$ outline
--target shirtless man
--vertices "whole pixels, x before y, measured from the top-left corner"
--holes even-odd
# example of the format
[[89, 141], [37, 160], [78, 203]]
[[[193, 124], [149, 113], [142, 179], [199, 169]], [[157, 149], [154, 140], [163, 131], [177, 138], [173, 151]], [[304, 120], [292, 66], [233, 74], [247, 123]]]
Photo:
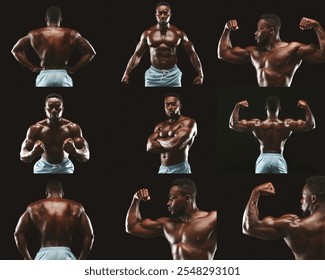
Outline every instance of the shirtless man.
[[281, 20], [276, 14], [263, 14], [257, 24], [257, 30], [254, 35], [258, 46], [249, 46], [242, 48], [237, 46], [233, 47], [230, 36], [231, 32], [239, 29], [237, 20], [233, 19], [228, 21], [219, 40], [217, 52], [218, 58], [228, 62], [240, 64], [248, 63], [252, 63], [256, 70], [258, 86], [262, 87], [290, 87], [294, 74], [301, 64], [302, 61], [313, 64], [325, 62], [325, 33], [320, 24], [316, 20], [304, 17], [301, 19], [299, 27], [303, 30], [313, 29], [318, 37], [318, 46], [311, 44], [307, 45], [297, 42], [283, 42], [280, 37]]
[[181, 115], [180, 109], [181, 109], [180, 96], [174, 93], [170, 93], [165, 96], [164, 103], [165, 112], [168, 119], [158, 123], [155, 127], [153, 132], [149, 137], [147, 141], [147, 152], [156, 153], [160, 153], [160, 158], [161, 164], [158, 173], [191, 173], [191, 168], [188, 160], [189, 154], [189, 150], [192, 145], [197, 134], [197, 125], [195, 120], [189, 117]]
[[[73, 87], [73, 82], [70, 75], [75, 73], [89, 63], [96, 54], [94, 49], [88, 41], [80, 35], [79, 31], [65, 27], [61, 27], [62, 15], [60, 8], [51, 6], [47, 9], [45, 18], [47, 26], [30, 31], [27, 35], [18, 40], [11, 51], [17, 61], [38, 75], [36, 78], [36, 87]], [[34, 65], [28, 56], [27, 51], [33, 50], [37, 55], [40, 61], [40, 65]], [[79, 51], [79, 60], [73, 65], [69, 65], [69, 58], [75, 51]]]
[[286, 214], [278, 218], [267, 216], [260, 219], [258, 206], [260, 196], [275, 195], [275, 189], [272, 183], [268, 182], [255, 187], [252, 192], [243, 215], [243, 222], [242, 226], [244, 234], [264, 240], [275, 240], [283, 238], [293, 253], [297, 260], [325, 260], [325, 176], [312, 176], [307, 179], [302, 192], [301, 207], [304, 215], [304, 219], [294, 214]]
[[156, 6], [156, 16], [157, 24], [144, 31], [141, 36], [140, 40], [137, 45], [134, 53], [129, 60], [122, 78], [121, 83], [128, 84], [131, 71], [138, 65], [143, 55], [149, 47], [151, 67], [145, 71], [145, 87], [181, 87], [182, 85], [181, 81], [182, 73], [177, 65], [177, 47], [182, 46], [189, 58], [197, 74], [193, 82], [196, 85], [202, 85], [204, 77], [201, 62], [196, 52], [192, 43], [184, 32], [169, 23], [171, 15], [171, 8], [169, 3], [165, 2], [159, 2]]
[[170, 244], [172, 256], [174, 260], [209, 260], [213, 259], [217, 248], [217, 237], [216, 233], [217, 215], [216, 209], [210, 212], [199, 210], [196, 204], [196, 195], [197, 191], [195, 183], [191, 180], [187, 178], [173, 180], [170, 190], [167, 204], [171, 217], [163, 217], [153, 220], [148, 218], [142, 219], [140, 212], [140, 202], [150, 200], [148, 189], [140, 189], [134, 194], [133, 199], [127, 213], [126, 220], [126, 231], [133, 235], [150, 238], [155, 237], [164, 236]]
[[72, 238], [76, 230], [80, 230], [83, 235], [82, 247], [78, 259], [83, 260], [87, 258], [92, 248], [94, 237], [91, 221], [87, 215], [83, 206], [79, 203], [72, 200], [63, 198], [63, 187], [60, 181], [53, 180], [48, 182], [46, 190], [46, 198], [34, 202], [28, 205], [27, 209], [20, 217], [15, 230], [14, 237], [18, 249], [25, 260], [32, 260], [27, 244], [27, 233], [31, 226], [35, 226], [40, 233], [41, 247], [35, 257], [35, 260], [74, 260], [77, 258], [71, 250], [71, 244]]
[[266, 99], [266, 105], [267, 119], [263, 120], [258, 119], [244, 120], [246, 119], [239, 120], [239, 111], [241, 107], [248, 107], [248, 103], [246, 100], [238, 102], [235, 106], [231, 115], [229, 124], [230, 128], [240, 132], [252, 133], [258, 140], [260, 144], [260, 154], [256, 162], [255, 173], [287, 173], [287, 165], [283, 155], [284, 146], [286, 141], [293, 132], [305, 132], [315, 128], [315, 119], [307, 103], [303, 100], [299, 100], [297, 106], [303, 109], [305, 113], [305, 120], [300, 120], [289, 119], [280, 120], [278, 116], [280, 109], [280, 102], [278, 98], [279, 97], [271, 96]]
[[69, 159], [69, 155], [73, 156], [80, 162], [85, 162], [89, 160], [90, 156], [89, 147], [87, 142], [83, 136], [82, 131], [79, 125], [61, 117], [64, 109], [62, 95], [54, 93], [47, 95], [45, 102], [45, 111], [47, 118], [36, 123], [30, 126], [21, 147], [20, 156], [21, 161], [25, 163], [29, 163], [35, 158], [41, 156], [41, 157], [34, 165], [34, 173], [74, 173], [74, 163]]

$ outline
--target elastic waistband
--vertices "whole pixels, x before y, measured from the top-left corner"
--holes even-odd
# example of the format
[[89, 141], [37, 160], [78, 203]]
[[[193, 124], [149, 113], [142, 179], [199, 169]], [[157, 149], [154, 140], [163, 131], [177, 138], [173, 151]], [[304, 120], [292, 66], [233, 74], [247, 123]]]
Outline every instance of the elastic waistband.
[[173, 71], [178, 69], [178, 67], [176, 64], [174, 67], [167, 69], [159, 69], [151, 65], [150, 68], [154, 70], [159, 72], [163, 72], [163, 73], [167, 71]]
[[47, 247], [42, 247], [38, 250], [41, 251], [56, 250], [66, 250], [70, 251], [72, 250], [68, 247], [64, 246], [51, 246]]
[[277, 157], [282, 156], [280, 157], [284, 156], [280, 153], [261, 153], [260, 156], [266, 155], [269, 156], [279, 156]]
[[64, 69], [43, 69], [45, 70], [41, 70], [40, 73], [50, 73], [48, 72], [53, 73], [66, 73], [68, 72]]

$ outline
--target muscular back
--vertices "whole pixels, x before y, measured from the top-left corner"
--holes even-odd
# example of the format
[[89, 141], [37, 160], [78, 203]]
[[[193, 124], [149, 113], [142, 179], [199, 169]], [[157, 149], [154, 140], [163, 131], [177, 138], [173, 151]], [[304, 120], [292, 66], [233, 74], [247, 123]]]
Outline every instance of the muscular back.
[[159, 69], [167, 69], [171, 68], [176, 65], [177, 61], [177, 51], [176, 53], [177, 46], [179, 46], [183, 39], [184, 35], [182, 31], [171, 25], [165, 32], [162, 31], [155, 26], [152, 27], [146, 31], [146, 40], [150, 50], [150, 58], [151, 64], [155, 67]]
[[267, 119], [258, 125], [253, 128], [253, 133], [260, 143], [260, 147], [261, 153], [273, 152], [274, 153], [283, 153], [284, 145], [288, 137], [291, 135], [292, 131], [284, 122], [278, 119], [271, 120]]
[[163, 218], [158, 222], [162, 224], [164, 230], [164, 234], [166, 238], [170, 243], [173, 259], [197, 259], [195, 260], [213, 259], [217, 246], [216, 224], [217, 218], [217, 211], [211, 211], [210, 213], [200, 210], [196, 218], [186, 222], [179, 221], [178, 219], [168, 218]]
[[70, 246], [72, 236], [76, 228], [79, 223], [79, 219], [83, 209], [81, 205], [73, 201], [61, 198], [46, 198], [38, 201], [30, 205], [27, 209], [32, 220], [41, 234], [41, 243], [42, 247], [55, 246]]
[[65, 69], [67, 65], [69, 57], [77, 45], [78, 41], [79, 33], [73, 29], [55, 26], [50, 26], [41, 28], [34, 30], [29, 33], [31, 44], [34, 50], [37, 54], [40, 59], [40, 65], [46, 69]]
[[290, 234], [284, 238], [286, 242], [293, 252], [296, 259], [314, 259], [325, 260], [325, 218], [324, 213], [319, 212], [312, 215], [306, 218], [301, 220], [297, 217], [293, 217], [294, 221], [293, 225], [290, 228]]

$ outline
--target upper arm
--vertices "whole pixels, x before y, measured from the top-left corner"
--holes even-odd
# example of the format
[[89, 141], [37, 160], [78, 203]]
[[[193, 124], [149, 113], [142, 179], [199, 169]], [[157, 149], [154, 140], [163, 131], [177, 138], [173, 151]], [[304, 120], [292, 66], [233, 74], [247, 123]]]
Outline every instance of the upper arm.
[[20, 232], [24, 232], [30, 227], [31, 223], [31, 218], [29, 213], [27, 209], [20, 217], [16, 226], [15, 232], [16, 234]]
[[88, 40], [83, 37], [78, 33], [77, 32], [76, 37], [77, 47], [80, 52], [84, 54], [88, 54], [90, 53], [94, 55], [96, 54], [96, 53], [93, 47], [89, 42]]
[[80, 218], [80, 226], [81, 230], [84, 234], [90, 236], [88, 235], [93, 235], [93, 230], [91, 222], [88, 216], [85, 212], [84, 209], [81, 213]]
[[241, 63], [247, 63], [251, 61], [250, 58], [250, 53], [249, 48], [242, 48], [238, 46], [236, 46], [223, 51], [222, 54], [222, 59], [228, 62], [236, 63], [240, 64]]
[[133, 226], [132, 231], [131, 233], [138, 236], [147, 237], [154, 237], [161, 236], [163, 233], [163, 228], [161, 224], [157, 221], [147, 218], [142, 220], [141, 221]]
[[26, 138], [24, 140], [22, 144], [22, 149], [32, 150], [34, 145], [37, 140], [39, 140], [39, 131], [41, 130], [41, 126], [40, 126], [36, 124], [29, 127], [26, 134]]
[[70, 136], [73, 140], [75, 144], [75, 146], [79, 149], [84, 147], [88, 145], [86, 140], [85, 139], [82, 134], [82, 131], [79, 125], [75, 123], [71, 123], [68, 125], [69, 131], [71, 136]]
[[31, 47], [31, 38], [30, 34], [27, 34], [27, 35], [19, 39], [12, 49], [11, 52], [13, 53], [19, 51], [26, 51], [30, 49]]
[[243, 132], [251, 132], [253, 131], [255, 127], [259, 126], [261, 123], [262, 122], [258, 119], [254, 119], [248, 120], [244, 119], [232, 124], [232, 128], [238, 131]]
[[273, 240], [283, 238], [292, 233], [292, 231], [296, 229], [300, 221], [299, 217], [291, 214], [287, 214], [275, 219], [274, 217], [268, 216], [262, 219], [256, 224], [252, 230], [252, 235], [261, 239], [269, 240]]
[[310, 63], [317, 63], [324, 62], [325, 60], [325, 55], [324, 50], [318, 49], [320, 48], [313, 44], [304, 45], [306, 44], [300, 44], [297, 51], [298, 56], [304, 61]]
[[147, 40], [147, 31], [146, 31], [142, 33], [139, 41], [137, 45], [136, 44], [136, 48], [134, 54], [135, 55], [139, 57], [142, 57], [148, 47]]
[[306, 122], [303, 120], [297, 120], [291, 119], [289, 118], [284, 120], [285, 125], [290, 129], [295, 132], [302, 131], [304, 131], [306, 127]]

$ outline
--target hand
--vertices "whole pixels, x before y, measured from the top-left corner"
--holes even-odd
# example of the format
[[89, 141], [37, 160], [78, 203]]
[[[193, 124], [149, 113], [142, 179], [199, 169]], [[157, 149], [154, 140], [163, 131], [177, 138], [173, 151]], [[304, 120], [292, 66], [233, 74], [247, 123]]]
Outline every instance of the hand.
[[150, 200], [149, 192], [148, 189], [142, 189], [138, 190], [134, 195], [134, 198], [139, 200], [146, 201]]
[[201, 76], [198, 76], [194, 79], [193, 84], [196, 85], [203, 85], [203, 79], [205, 79]]
[[40, 140], [37, 140], [34, 145], [33, 150], [36, 155], [40, 155], [44, 153], [45, 149], [44, 143]]
[[128, 74], [124, 74], [121, 81], [123, 84], [128, 84], [129, 82], [129, 75]]
[[242, 107], [247, 107], [245, 108], [249, 107], [249, 104], [247, 100], [244, 100], [239, 102], [236, 104]]
[[307, 30], [313, 28], [318, 22], [314, 20], [309, 18], [303, 17], [301, 20], [299, 25], [300, 29], [305, 30]]
[[257, 186], [257, 187], [254, 188], [254, 192], [255, 191], [259, 192], [259, 194], [264, 195], [274, 195], [275, 193], [275, 189], [272, 183], [271, 182], [267, 182]]
[[307, 106], [307, 105], [306, 101], [303, 100], [299, 100], [297, 106], [297, 107], [302, 108], [306, 108]]
[[225, 28], [232, 30], [238, 30], [239, 28], [238, 23], [237, 25], [237, 20], [233, 19], [231, 20], [229, 20], [226, 24]]
[[71, 153], [75, 150], [75, 147], [73, 139], [70, 137], [68, 138], [66, 138], [63, 143], [62, 149], [66, 152], [70, 154]]

